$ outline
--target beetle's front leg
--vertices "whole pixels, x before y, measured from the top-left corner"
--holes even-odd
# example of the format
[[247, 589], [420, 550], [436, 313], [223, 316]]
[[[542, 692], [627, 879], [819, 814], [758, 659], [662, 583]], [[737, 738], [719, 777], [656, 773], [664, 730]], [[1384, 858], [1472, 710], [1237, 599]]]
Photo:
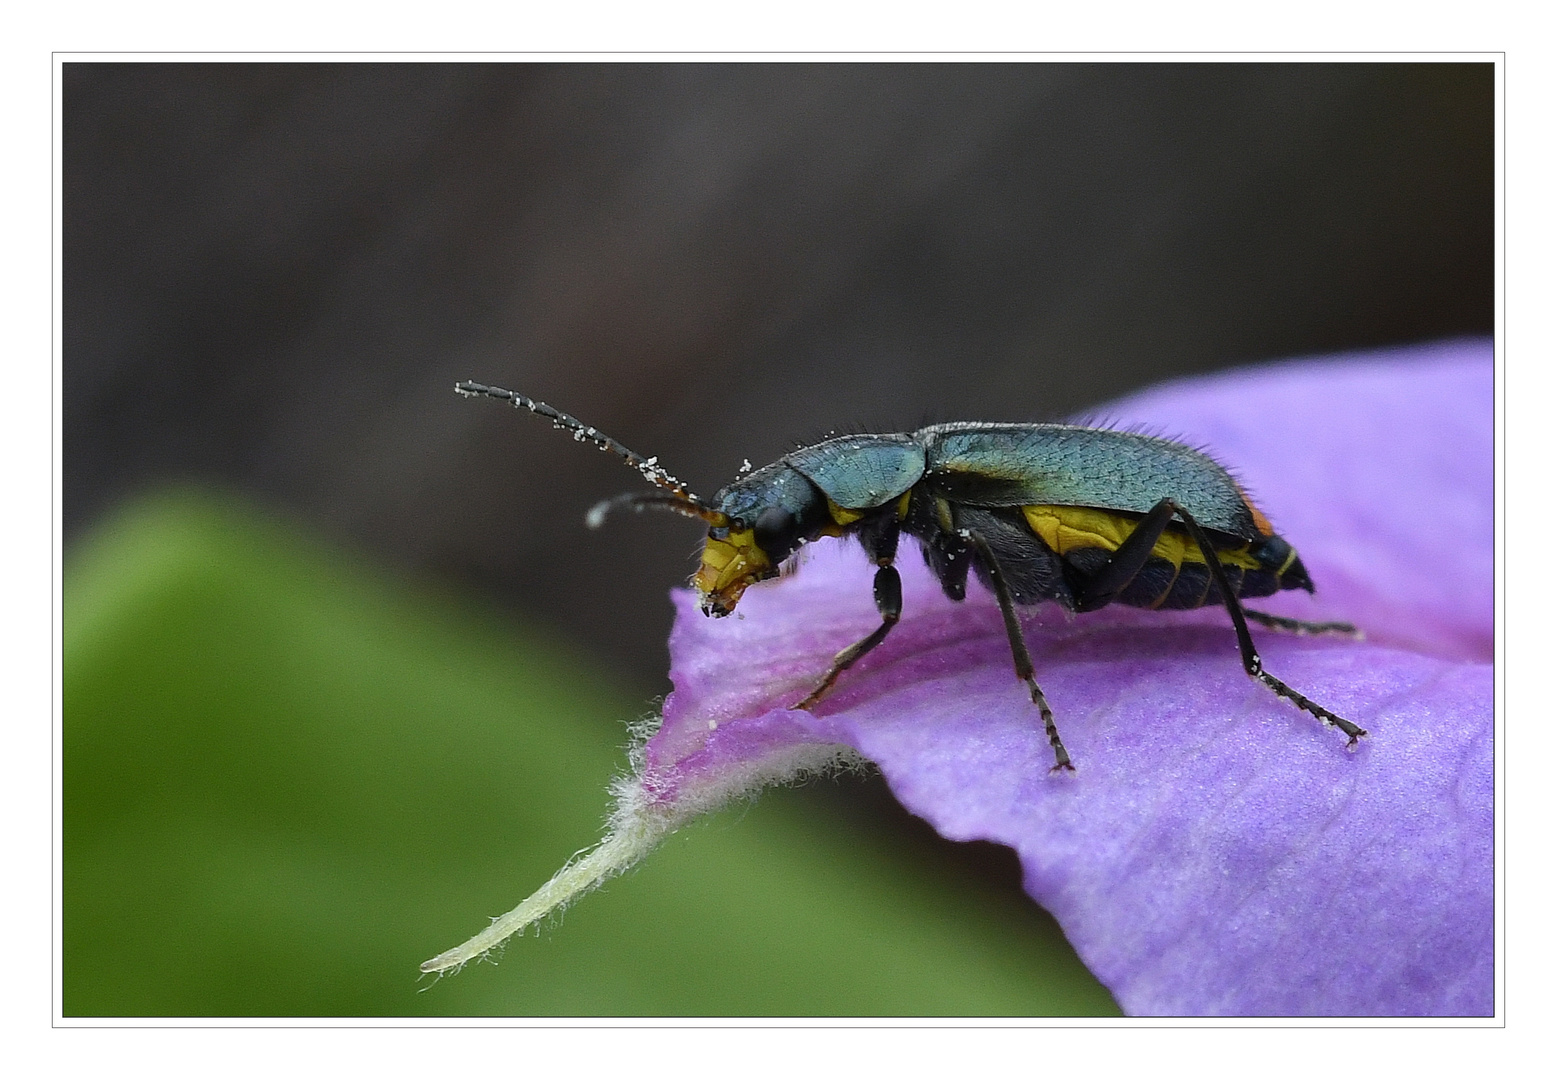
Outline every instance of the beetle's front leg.
[[826, 675], [807, 696], [790, 708], [800, 710], [809, 710], [830, 692], [841, 673], [882, 642], [900, 618], [902, 607], [901, 583], [898, 572], [892, 564], [878, 567], [874, 581], [874, 599], [883, 621], [873, 633], [838, 653]]
[[858, 540], [878, 567], [873, 586], [875, 605], [883, 620], [880, 626], [868, 636], [838, 653], [826, 675], [807, 696], [791, 708], [809, 710], [828, 694], [841, 673], [881, 643], [900, 618], [902, 609], [901, 580], [894, 565], [900, 530], [899, 520], [894, 508], [888, 508], [861, 523], [858, 532]]

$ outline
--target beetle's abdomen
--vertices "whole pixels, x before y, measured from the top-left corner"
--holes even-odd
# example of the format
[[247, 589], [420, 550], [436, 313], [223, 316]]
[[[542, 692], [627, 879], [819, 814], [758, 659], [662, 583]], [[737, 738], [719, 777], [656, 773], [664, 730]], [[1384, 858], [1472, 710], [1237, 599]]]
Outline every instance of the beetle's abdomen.
[[[1148, 608], [1189, 609], [1222, 602], [1220, 593], [1198, 544], [1186, 533], [1167, 529], [1157, 540], [1148, 561], [1113, 602]], [[1081, 576], [1094, 575], [1134, 531], [1140, 516], [1093, 508], [1048, 505], [1022, 507], [1022, 513], [1033, 533]], [[1267, 597], [1282, 589], [1301, 588], [1312, 591], [1312, 585], [1295, 551], [1281, 537], [1273, 536], [1257, 541], [1238, 541], [1215, 550], [1234, 595], [1241, 598]]]

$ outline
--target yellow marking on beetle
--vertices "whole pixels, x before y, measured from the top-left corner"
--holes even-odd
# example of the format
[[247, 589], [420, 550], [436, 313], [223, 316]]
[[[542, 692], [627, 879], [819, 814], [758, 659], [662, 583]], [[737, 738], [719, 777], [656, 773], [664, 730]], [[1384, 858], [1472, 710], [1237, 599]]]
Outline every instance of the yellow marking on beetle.
[[835, 524], [841, 527], [846, 527], [858, 521], [867, 511], [845, 508], [836, 503], [829, 497], [827, 501], [828, 510]]
[[1174, 573], [1161, 592], [1146, 606], [1151, 610], [1158, 610], [1171, 594], [1182, 570], [1182, 564], [1174, 564]]
[[[1058, 506], [1023, 506], [1023, 514], [1035, 534], [1057, 554], [1063, 555], [1072, 550], [1087, 548], [1100, 548], [1107, 551], [1116, 551], [1135, 529], [1138, 520], [1108, 511], [1084, 507]], [[1195, 541], [1186, 534], [1164, 531], [1152, 549], [1151, 556], [1168, 560], [1177, 568], [1186, 562], [1205, 563], [1204, 557]], [[1261, 566], [1248, 551], [1249, 544], [1237, 548], [1217, 552], [1220, 563], [1258, 570]]]
[[753, 531], [749, 530], [731, 531], [726, 539], [708, 538], [705, 543], [701, 564], [691, 583], [701, 596], [715, 599], [724, 610], [732, 610], [748, 585], [771, 576], [772, 567], [767, 555], [756, 543]]
[[1287, 572], [1290, 567], [1298, 560], [1298, 555], [1295, 548], [1291, 548], [1288, 555], [1277, 572], [1278, 579]]
[[945, 498], [935, 497], [934, 506], [937, 523], [944, 532], [951, 533], [955, 530], [950, 504]]
[[[856, 509], [842, 507], [829, 497], [827, 501], [828, 510], [834, 524], [841, 528], [845, 528], [857, 522], [874, 508]], [[902, 520], [907, 517], [912, 489], [904, 492], [898, 501], [896, 509], [898, 520]]]

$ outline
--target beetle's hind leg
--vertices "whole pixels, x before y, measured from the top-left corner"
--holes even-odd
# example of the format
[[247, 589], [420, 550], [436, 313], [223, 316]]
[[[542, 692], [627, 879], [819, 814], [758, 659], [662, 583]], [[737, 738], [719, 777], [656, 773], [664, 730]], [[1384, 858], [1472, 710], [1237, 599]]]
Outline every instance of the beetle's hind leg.
[[981, 562], [987, 571], [1001, 610], [1007, 632], [1017, 677], [1027, 683], [1033, 703], [1039, 708], [1047, 736], [1055, 755], [1056, 763], [1050, 771], [1075, 771], [1069, 755], [1062, 743], [1051, 710], [1041, 689], [1035, 679], [1035, 672], [1008, 587], [988, 542], [976, 530], [966, 530], [965, 535], [973, 545]]
[[1345, 636], [1360, 640], [1365, 637], [1353, 624], [1345, 622], [1311, 622], [1273, 615], [1245, 607], [1243, 611], [1247, 618], [1268, 628], [1287, 632], [1302, 636], [1327, 635]]
[[1113, 603], [1133, 581], [1146, 565], [1156, 544], [1173, 515], [1173, 503], [1165, 499], [1156, 504], [1138, 523], [1127, 538], [1110, 556], [1107, 563], [1094, 572], [1084, 583], [1074, 587], [1075, 609], [1079, 612], [1093, 611]]
[[[1358, 740], [1367, 734], [1365, 730], [1314, 702], [1264, 670], [1248, 630], [1244, 608], [1234, 595], [1215, 551], [1199, 524], [1188, 511], [1171, 499], [1164, 499], [1157, 508], [1167, 505], [1185, 524], [1207, 563], [1233, 622], [1245, 671], [1279, 696], [1285, 698], [1326, 724], [1335, 726], [1348, 736], [1348, 749], [1354, 749]], [[1263, 623], [1265, 619], [1278, 619], [1273, 616], [1261, 616], [1255, 620]], [[1284, 623], [1297, 620], [1280, 620]]]

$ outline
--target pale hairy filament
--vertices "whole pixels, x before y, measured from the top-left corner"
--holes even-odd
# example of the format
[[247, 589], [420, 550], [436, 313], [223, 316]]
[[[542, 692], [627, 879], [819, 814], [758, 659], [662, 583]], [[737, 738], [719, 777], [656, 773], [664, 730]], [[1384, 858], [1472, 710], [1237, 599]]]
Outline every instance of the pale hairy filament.
[[671, 815], [643, 815], [633, 819], [623, 828], [610, 834], [588, 853], [563, 867], [554, 877], [515, 908], [494, 920], [487, 928], [464, 943], [423, 963], [419, 969], [425, 973], [439, 972], [458, 967], [482, 955], [565, 904], [629, 868], [658, 845], [678, 822]]

